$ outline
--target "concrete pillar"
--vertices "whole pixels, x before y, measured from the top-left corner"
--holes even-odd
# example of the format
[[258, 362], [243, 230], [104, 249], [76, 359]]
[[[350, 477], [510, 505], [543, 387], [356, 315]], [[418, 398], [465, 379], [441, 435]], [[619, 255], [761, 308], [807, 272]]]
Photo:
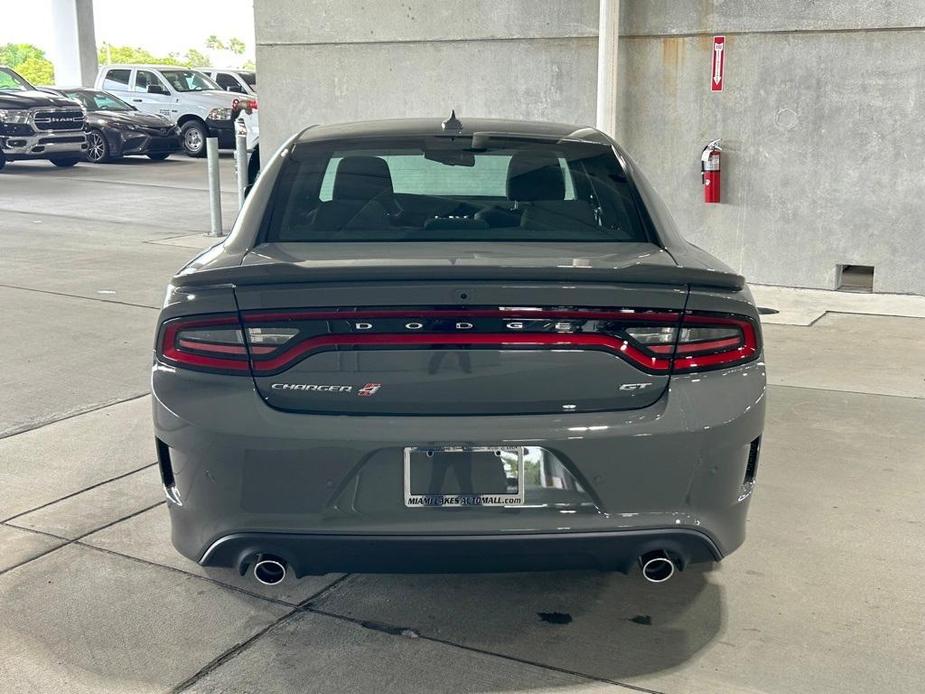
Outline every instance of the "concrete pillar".
[[617, 74], [619, 27], [620, 0], [600, 0], [599, 17], [597, 92], [596, 125], [598, 129], [612, 136], [616, 135], [617, 119]]
[[62, 86], [93, 86], [98, 69], [98, 63], [93, 11], [93, 0], [52, 0], [52, 8], [54, 31], [54, 44], [49, 53], [55, 69], [55, 84]]

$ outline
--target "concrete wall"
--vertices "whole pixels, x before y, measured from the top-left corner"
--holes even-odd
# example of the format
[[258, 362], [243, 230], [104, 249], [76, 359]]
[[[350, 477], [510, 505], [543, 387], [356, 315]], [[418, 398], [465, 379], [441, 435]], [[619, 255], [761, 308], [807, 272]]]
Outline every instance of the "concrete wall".
[[424, 0], [373, 2], [366, 0], [255, 0], [257, 61], [260, 78], [261, 138], [274, 148], [287, 136], [310, 123], [428, 115], [446, 117], [454, 107], [460, 115], [542, 119], [593, 123], [595, 110], [597, 0], [467, 0], [463, 2]]
[[[618, 137], [643, 167], [668, 204], [687, 237], [745, 273], [754, 282], [835, 289], [837, 264], [874, 265], [874, 291], [925, 294], [925, 256], [922, 252], [925, 217], [925, 4], [919, 0], [844, 3], [838, 0], [807, 2], [768, 1], [622, 0], [619, 68], [623, 99]], [[699, 153], [706, 141], [723, 137], [723, 204], [704, 206], [699, 181]], [[724, 92], [710, 93], [709, 76], [712, 34], [726, 34], [726, 79]]]
[[[619, 66], [621, 113], [618, 136], [661, 192], [686, 236], [760, 283], [834, 289], [837, 264], [875, 265], [875, 291], [925, 294], [925, 260], [920, 249], [925, 217], [925, 88], [925, 2], [914, 0], [843, 2], [836, 0], [622, 0]], [[595, 122], [597, 0], [472, 0], [462, 3], [439, 0], [255, 0], [258, 69], [260, 76], [262, 134], [267, 150], [309, 123], [429, 114], [442, 117], [453, 107], [461, 114], [565, 121], [586, 124]], [[699, 179], [699, 153], [705, 143], [716, 136], [724, 138], [723, 205], [704, 206]], [[709, 92], [711, 36], [726, 33], [727, 68], [725, 92]]]

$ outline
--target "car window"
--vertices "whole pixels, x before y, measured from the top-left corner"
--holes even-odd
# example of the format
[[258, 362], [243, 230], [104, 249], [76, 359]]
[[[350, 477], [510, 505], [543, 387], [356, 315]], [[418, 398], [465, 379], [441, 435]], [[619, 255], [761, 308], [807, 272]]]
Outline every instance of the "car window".
[[113, 95], [100, 91], [79, 90], [63, 92], [66, 97], [77, 101], [82, 104], [87, 111], [130, 111], [134, 110], [132, 106]]
[[584, 141], [545, 141], [491, 135], [477, 138], [426, 136], [378, 142], [360, 139], [347, 143], [307, 143], [297, 146], [281, 171], [274, 193], [268, 239], [282, 241], [493, 241], [647, 241], [635, 193], [611, 147]]
[[0, 89], [11, 91], [20, 91], [33, 89], [32, 85], [11, 70], [0, 68]]
[[228, 73], [222, 73], [220, 72], [215, 74], [214, 78], [216, 82], [223, 90], [227, 90], [228, 87], [240, 91], [241, 87], [239, 83], [234, 76]]
[[256, 73], [252, 72], [242, 72], [238, 73], [245, 83], [254, 89], [256, 86]]
[[146, 92], [149, 85], [163, 86], [157, 75], [153, 72], [145, 70], [137, 70], [133, 91], [138, 92]]
[[193, 70], [163, 70], [162, 75], [168, 81], [175, 91], [182, 92], [190, 92], [220, 89], [217, 84], [203, 73]]
[[106, 74], [103, 83], [103, 88], [107, 90], [128, 90], [130, 71], [129, 69], [110, 69]]

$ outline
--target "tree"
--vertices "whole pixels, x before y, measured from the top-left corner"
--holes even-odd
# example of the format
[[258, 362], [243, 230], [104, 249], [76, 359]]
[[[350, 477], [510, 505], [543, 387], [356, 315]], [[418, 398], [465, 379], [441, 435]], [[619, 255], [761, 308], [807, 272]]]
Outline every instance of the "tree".
[[55, 81], [54, 74], [53, 64], [45, 58], [31, 57], [16, 65], [14, 68], [19, 74], [32, 84], [43, 86], [53, 85]]
[[208, 57], [198, 50], [192, 48], [187, 51], [184, 64], [192, 68], [209, 66], [211, 61]]
[[13, 68], [31, 58], [46, 59], [44, 51], [30, 44], [19, 44], [9, 43], [0, 46], [0, 64], [6, 65]]
[[166, 56], [157, 56], [142, 48], [127, 46], [115, 46], [104, 42], [98, 51], [99, 64], [103, 65], [121, 63], [161, 64], [184, 65], [185, 61], [176, 54], [170, 54]]
[[[174, 65], [197, 68], [209, 66], [214, 62], [212, 58], [198, 49], [190, 48], [184, 53], [172, 52], [166, 55], [156, 55], [144, 49], [130, 46], [116, 46], [104, 42], [99, 48], [98, 53], [100, 66], [119, 63], [134, 64], [151, 64]], [[241, 39], [233, 37], [224, 42], [215, 35], [210, 35], [206, 41], [206, 48], [215, 51], [229, 51], [236, 55], [243, 55], [246, 49], [246, 45]], [[245, 68], [254, 69], [253, 61], [246, 61]], [[0, 62], [3, 62], [3, 54], [0, 52]], [[0, 50], [6, 47], [0, 46]]]
[[0, 46], [0, 64], [6, 65], [14, 69], [30, 82], [43, 85], [53, 84], [54, 80], [53, 64], [46, 57], [44, 51], [30, 44], [17, 44], [9, 43]]

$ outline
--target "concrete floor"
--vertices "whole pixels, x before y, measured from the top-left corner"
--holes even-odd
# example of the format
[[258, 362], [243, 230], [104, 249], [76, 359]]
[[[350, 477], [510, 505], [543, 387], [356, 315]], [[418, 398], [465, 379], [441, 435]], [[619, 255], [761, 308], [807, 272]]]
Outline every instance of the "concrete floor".
[[[160, 165], [144, 160], [64, 171], [40, 163], [11, 165], [0, 176], [0, 497], [0, 691], [105, 692], [473, 691], [840, 692], [920, 691], [925, 677], [925, 535], [922, 517], [925, 498], [925, 318], [871, 315], [871, 300], [831, 296], [834, 309], [806, 325], [765, 324], [771, 393], [765, 441], [746, 545], [720, 566], [691, 569], [663, 587], [634, 577], [581, 572], [468, 576], [329, 575], [268, 589], [231, 571], [204, 569], [180, 557], [169, 544], [167, 518], [154, 466], [146, 374], [157, 308], [168, 275], [209, 240], [204, 163], [176, 157]], [[792, 307], [805, 323], [807, 299], [797, 297]], [[539, 616], [554, 611], [570, 617], [551, 624]], [[232, 188], [231, 161], [222, 161], [226, 186]], [[787, 302], [787, 292], [767, 291], [760, 296]], [[227, 224], [235, 196], [226, 195]], [[912, 298], [912, 316], [923, 304]]]

